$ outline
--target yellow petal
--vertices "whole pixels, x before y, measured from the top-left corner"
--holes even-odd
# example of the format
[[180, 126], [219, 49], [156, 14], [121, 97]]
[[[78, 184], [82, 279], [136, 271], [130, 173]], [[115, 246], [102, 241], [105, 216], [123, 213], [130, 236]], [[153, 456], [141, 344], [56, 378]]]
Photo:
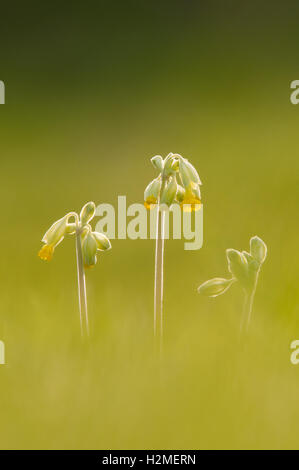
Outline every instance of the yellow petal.
[[157, 198], [156, 198], [152, 196], [150, 197], [149, 197], [145, 200], [144, 204], [146, 208], [147, 209], [151, 210], [157, 203]]
[[200, 199], [193, 196], [188, 196], [184, 198], [180, 205], [181, 208], [186, 212], [191, 212], [199, 210], [201, 206], [201, 201]]
[[45, 244], [41, 249], [38, 254], [38, 255], [42, 260], [49, 261], [52, 259], [53, 254], [54, 250], [54, 246], [53, 245], [49, 245]]

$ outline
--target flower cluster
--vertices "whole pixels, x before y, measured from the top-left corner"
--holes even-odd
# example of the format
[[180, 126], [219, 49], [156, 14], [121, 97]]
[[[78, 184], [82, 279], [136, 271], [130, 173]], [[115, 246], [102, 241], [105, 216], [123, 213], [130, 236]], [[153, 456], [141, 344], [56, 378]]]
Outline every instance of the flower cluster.
[[[80, 216], [75, 212], [71, 212], [67, 214], [62, 218], [56, 221], [48, 230], [45, 234], [42, 240], [44, 244], [38, 254], [42, 260], [51, 261], [55, 249], [63, 240], [66, 235], [71, 235], [76, 234], [80, 239], [83, 261], [85, 267], [91, 267], [95, 265], [97, 261], [97, 253], [100, 251], [105, 251], [111, 248], [111, 244], [108, 238], [103, 234], [92, 231], [92, 227], [89, 223], [95, 215], [95, 210], [96, 208], [94, 202], [89, 202], [81, 209]], [[71, 218], [74, 221], [70, 222]]]
[[165, 204], [169, 206], [173, 203], [179, 203], [181, 207], [184, 211], [195, 211], [199, 209], [201, 205], [201, 199], [200, 188], [201, 182], [198, 173], [192, 164], [185, 158], [178, 154], [171, 153], [164, 159], [158, 155], [151, 159], [152, 164], [159, 173], [158, 177], [149, 183], [144, 192], [144, 204], [147, 209], [151, 209], [157, 204]]

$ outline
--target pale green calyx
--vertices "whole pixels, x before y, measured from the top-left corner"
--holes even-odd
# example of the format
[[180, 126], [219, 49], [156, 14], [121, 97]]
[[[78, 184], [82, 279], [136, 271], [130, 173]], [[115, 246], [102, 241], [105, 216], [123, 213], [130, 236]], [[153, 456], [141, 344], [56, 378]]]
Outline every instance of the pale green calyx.
[[71, 216], [71, 214], [67, 214], [62, 218], [58, 220], [49, 228], [45, 234], [42, 239], [42, 242], [46, 243], [48, 245], [53, 245], [54, 247], [58, 245], [63, 239], [66, 233], [68, 233], [69, 223], [68, 225], [68, 220]]
[[95, 203], [91, 201], [91, 202], [86, 203], [81, 210], [80, 215], [80, 220], [82, 224], [83, 225], [87, 224], [90, 220], [91, 221], [95, 214], [96, 206], [95, 208]]
[[160, 193], [161, 186], [162, 182], [161, 181], [161, 177], [158, 177], [149, 183], [145, 190], [144, 195], [144, 204], [147, 209], [149, 209], [156, 204], [157, 204]]
[[95, 238], [92, 233], [88, 232], [84, 239], [83, 238], [82, 246], [82, 250], [84, 265], [86, 267], [90, 267], [95, 265], [97, 261], [96, 253], [98, 248], [98, 246]]
[[153, 157], [152, 156], [151, 161], [154, 167], [155, 168], [161, 173], [163, 170], [164, 163], [163, 162], [163, 158], [159, 155], [157, 155]]
[[176, 164], [176, 161], [172, 153], [171, 153], [165, 158], [163, 168], [163, 174], [162, 176], [166, 177], [166, 178], [175, 173], [176, 170], [174, 168]]
[[92, 232], [92, 234], [97, 244], [97, 249], [101, 251], [106, 251], [110, 249], [111, 249], [111, 245], [110, 241], [107, 236], [104, 235], [104, 234], [97, 232]]
[[259, 263], [261, 264], [265, 261], [267, 254], [267, 247], [263, 240], [257, 236], [255, 236], [251, 238], [250, 243], [250, 253], [253, 258]]
[[184, 199], [185, 194], [185, 190], [182, 186], [178, 184], [177, 189], [177, 191], [176, 198], [179, 203], [181, 203]]
[[173, 202], [176, 196], [177, 192], [177, 185], [176, 178], [174, 177], [170, 177], [168, 182], [165, 186], [162, 192], [161, 197], [161, 204], [165, 204], [169, 207]]
[[179, 157], [179, 168], [180, 174], [182, 181], [184, 187], [187, 188], [190, 184], [191, 182], [197, 184], [195, 185], [200, 185], [202, 184], [198, 174], [196, 170], [192, 164], [186, 159], [180, 156]]

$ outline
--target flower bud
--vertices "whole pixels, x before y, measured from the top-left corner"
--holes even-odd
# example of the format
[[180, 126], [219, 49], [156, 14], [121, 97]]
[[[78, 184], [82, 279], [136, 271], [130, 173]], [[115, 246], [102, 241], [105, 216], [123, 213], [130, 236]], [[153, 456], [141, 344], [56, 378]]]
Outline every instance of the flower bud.
[[92, 232], [92, 234], [97, 244], [97, 249], [103, 251], [105, 251], [111, 249], [111, 245], [110, 241], [104, 234], [97, 232]]
[[144, 200], [145, 200], [144, 204], [147, 209], [151, 209], [155, 204], [157, 204], [160, 191], [161, 187], [161, 178], [157, 178], [152, 181], [149, 184], [146, 188], [144, 194]]
[[86, 203], [83, 207], [80, 213], [80, 218], [82, 225], [85, 225], [86, 224], [94, 217], [95, 211], [96, 210], [95, 203], [91, 201], [91, 202]]
[[245, 287], [246, 287], [248, 279], [248, 264], [246, 259], [244, 255], [238, 251], [234, 249], [227, 249], [226, 252], [228, 263], [228, 268], [231, 273], [236, 279], [240, 281], [244, 288]]
[[161, 173], [163, 170], [163, 165], [164, 165], [162, 157], [159, 155], [157, 155], [151, 158], [151, 162], [156, 169]]
[[211, 297], [215, 297], [220, 295], [224, 293], [235, 281], [235, 279], [229, 279], [229, 280], [222, 278], [216, 278], [209, 280], [204, 283], [197, 289], [198, 293]]
[[267, 247], [263, 240], [257, 236], [251, 238], [250, 243], [250, 252], [253, 257], [257, 262], [261, 264], [265, 261], [267, 254]]
[[172, 167], [175, 163], [177, 161], [173, 158], [173, 154], [171, 153], [165, 158], [164, 163], [163, 174], [166, 178], [167, 177], [174, 173], [174, 171]]
[[97, 261], [96, 253], [97, 251], [97, 243], [94, 236], [89, 232], [84, 239], [82, 243], [82, 250], [84, 265], [86, 267], [90, 267], [95, 265]]
[[248, 265], [249, 270], [256, 271], [259, 269], [260, 265], [257, 261], [252, 255], [245, 251], [242, 251], [243, 256], [246, 258]]
[[172, 204], [176, 196], [177, 190], [177, 185], [176, 178], [171, 176], [170, 180], [164, 188], [162, 193], [161, 196], [161, 204], [165, 204], [169, 206]]

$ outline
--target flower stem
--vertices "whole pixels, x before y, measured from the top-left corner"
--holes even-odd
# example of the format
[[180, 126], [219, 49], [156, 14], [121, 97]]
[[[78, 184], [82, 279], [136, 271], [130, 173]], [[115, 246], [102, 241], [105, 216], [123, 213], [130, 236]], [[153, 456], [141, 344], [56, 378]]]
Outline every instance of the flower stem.
[[254, 299], [256, 290], [259, 272], [260, 271], [257, 271], [252, 289], [248, 292], [245, 293], [245, 298], [244, 302], [243, 313], [240, 327], [240, 331], [242, 331], [246, 322], [246, 331], [248, 331], [250, 323], [251, 318]]
[[89, 327], [87, 305], [86, 286], [85, 279], [85, 275], [83, 263], [83, 259], [81, 243], [81, 232], [79, 227], [77, 225], [76, 234], [76, 246], [77, 268], [78, 285], [79, 307], [80, 321], [81, 335], [83, 338], [84, 334], [84, 328], [83, 324], [85, 319], [85, 328], [87, 336], [89, 335]]
[[246, 331], [248, 331], [251, 318], [253, 303], [256, 290], [256, 283], [257, 283], [256, 281], [254, 287], [252, 290], [249, 296], [248, 297], [248, 301], [247, 316]]
[[[154, 300], [154, 333], [155, 337], [158, 342], [161, 353], [162, 348], [163, 332], [163, 298], [164, 264], [164, 242], [165, 220], [165, 215], [164, 211], [160, 211], [160, 200], [157, 207], [156, 239], [155, 262], [155, 277]], [[164, 186], [164, 181], [162, 184], [161, 194]]]

